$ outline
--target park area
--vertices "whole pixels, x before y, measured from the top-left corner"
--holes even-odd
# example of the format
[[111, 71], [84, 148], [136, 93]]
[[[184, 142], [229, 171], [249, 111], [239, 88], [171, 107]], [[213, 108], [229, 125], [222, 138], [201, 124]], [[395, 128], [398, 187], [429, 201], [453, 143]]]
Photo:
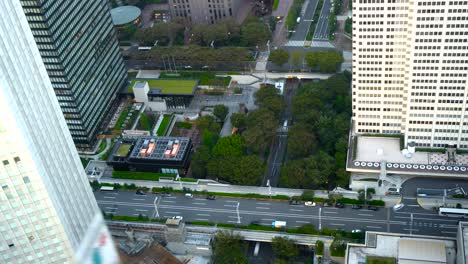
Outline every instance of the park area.
[[133, 88], [136, 82], [143, 81], [147, 82], [150, 89], [160, 89], [163, 94], [192, 94], [196, 88], [197, 84], [198, 84], [198, 80], [182, 80], [178, 79], [176, 80], [154, 79], [136, 79], [131, 82], [127, 92], [133, 92]]

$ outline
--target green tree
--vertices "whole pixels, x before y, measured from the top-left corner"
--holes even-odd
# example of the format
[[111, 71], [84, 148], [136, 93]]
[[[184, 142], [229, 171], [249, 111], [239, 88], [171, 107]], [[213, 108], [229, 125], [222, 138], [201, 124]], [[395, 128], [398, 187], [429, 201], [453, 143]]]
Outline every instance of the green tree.
[[336, 72], [341, 64], [344, 60], [340, 52], [334, 51], [328, 51], [326, 52], [321, 52], [319, 60], [320, 70], [322, 72], [330, 73], [335, 72]]
[[250, 112], [247, 117], [247, 129], [242, 133], [246, 147], [255, 153], [264, 153], [271, 143], [274, 137], [278, 122], [273, 112], [269, 111], [270, 110], [260, 108], [260, 109]]
[[233, 127], [240, 128], [244, 127], [246, 124], [246, 115], [241, 113], [232, 113], [231, 117], [230, 118], [231, 122]]
[[244, 24], [241, 28], [241, 39], [243, 45], [248, 46], [265, 45], [267, 41], [271, 38], [271, 33], [269, 29], [267, 24], [263, 23], [260, 19], [254, 18], [251, 19], [247, 18]]
[[289, 54], [286, 50], [280, 49], [270, 51], [269, 60], [278, 66], [280, 66], [280, 67], [286, 63], [289, 59]]
[[216, 105], [214, 108], [213, 113], [219, 120], [224, 121], [228, 113], [229, 113], [229, 108], [224, 105]]
[[210, 148], [209, 147], [205, 145], [201, 145], [191, 156], [191, 162], [190, 164], [193, 175], [196, 178], [205, 178], [207, 173], [206, 167], [211, 158]]
[[319, 65], [319, 59], [318, 55], [320, 55], [316, 52], [307, 52], [305, 55], [305, 59], [307, 66], [313, 69], [317, 68]]
[[304, 201], [312, 201], [314, 197], [315, 194], [313, 190], [306, 190], [302, 193], [301, 198]]
[[299, 250], [295, 243], [295, 241], [290, 239], [286, 237], [274, 237], [272, 240], [272, 248], [274, 253], [277, 258], [289, 260], [294, 258], [294, 257], [298, 256], [299, 252]]
[[216, 121], [213, 116], [206, 115], [199, 118], [198, 117], [197, 124], [197, 128], [201, 131], [207, 130], [212, 133], [217, 134], [219, 134], [221, 127], [219, 123], [217, 122]]
[[311, 154], [317, 150], [317, 141], [314, 134], [311, 132], [313, 128], [303, 123], [297, 123], [290, 128], [288, 132], [287, 144], [287, 149], [288, 155], [292, 158], [304, 157]]
[[302, 70], [302, 61], [304, 54], [302, 50], [295, 50], [291, 52], [292, 61], [292, 65], [296, 68], [301, 68]]
[[241, 136], [237, 134], [230, 136], [221, 138], [212, 149], [212, 154], [214, 158], [229, 156], [242, 156], [243, 152], [243, 141]]
[[203, 130], [202, 133], [202, 144], [206, 146], [210, 149], [214, 147], [216, 143], [218, 138], [217, 134], [211, 132], [207, 130]]
[[247, 264], [248, 262], [245, 254], [246, 246], [242, 239], [239, 235], [235, 235], [231, 232], [227, 231], [218, 231], [214, 237], [212, 246], [213, 250], [212, 259], [213, 263], [222, 264], [230, 264], [234, 263], [239, 264]]
[[285, 107], [285, 103], [282, 96], [279, 93], [279, 89], [276, 88], [270, 85], [263, 85], [254, 95], [255, 101], [256, 103], [259, 107], [267, 109], [274, 113], [278, 119], [281, 112]]
[[328, 198], [329, 199], [331, 203], [335, 204], [339, 199], [343, 198], [343, 195], [339, 193], [329, 193]]

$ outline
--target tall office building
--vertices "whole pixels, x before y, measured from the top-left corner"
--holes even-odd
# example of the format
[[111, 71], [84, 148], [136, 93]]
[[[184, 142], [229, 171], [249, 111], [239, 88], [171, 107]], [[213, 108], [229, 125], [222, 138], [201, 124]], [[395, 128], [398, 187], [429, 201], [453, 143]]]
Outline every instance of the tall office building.
[[114, 28], [112, 22], [107, 0], [70, 1], [66, 0], [19, 0], [25, 13], [60, 105], [76, 146], [86, 148], [93, 144], [102, 122], [116, 98], [118, 90], [124, 85], [126, 78], [126, 70], [119, 49]]
[[117, 263], [118, 259], [110, 236], [89, 184], [57, 100], [53, 88], [19, 1], [0, 1], [0, 165], [0, 263]]
[[468, 1], [422, 0], [353, 0], [353, 109], [354, 133], [381, 133], [386, 134], [401, 133], [405, 134], [405, 142], [415, 142], [417, 147], [441, 148], [449, 144], [455, 144], [460, 148], [468, 148], [468, 106], [467, 102], [468, 44]]
[[169, 0], [169, 6], [171, 13], [172, 17], [184, 17], [188, 19], [194, 23], [209, 23], [213, 24], [218, 21], [231, 17], [235, 17], [243, 1], [241, 0]]

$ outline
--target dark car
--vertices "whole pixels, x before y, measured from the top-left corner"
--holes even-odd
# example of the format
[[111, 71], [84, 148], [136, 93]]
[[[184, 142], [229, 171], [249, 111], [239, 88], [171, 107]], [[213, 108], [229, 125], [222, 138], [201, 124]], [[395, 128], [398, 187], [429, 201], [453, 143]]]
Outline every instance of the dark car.
[[379, 209], [377, 207], [373, 206], [368, 206], [367, 209], [372, 211], [376, 211]]
[[249, 224], [254, 225], [261, 225], [260, 221], [253, 221]]
[[170, 193], [165, 192], [161, 193], [162, 198], [163, 197], [166, 197], [171, 196]]
[[289, 203], [291, 205], [301, 205], [301, 201], [295, 200], [290, 200]]
[[214, 200], [217, 198], [213, 195], [209, 195], [205, 198], [207, 199], [210, 200]]
[[357, 209], [355, 210], [362, 209], [362, 206], [361, 205], [353, 204], [352, 207], [352, 209]]
[[136, 192], [137, 195], [146, 195], [146, 192], [144, 190], [140, 189], [139, 188]]
[[342, 203], [336, 203], [335, 206], [337, 208], [343, 208], [346, 206]]

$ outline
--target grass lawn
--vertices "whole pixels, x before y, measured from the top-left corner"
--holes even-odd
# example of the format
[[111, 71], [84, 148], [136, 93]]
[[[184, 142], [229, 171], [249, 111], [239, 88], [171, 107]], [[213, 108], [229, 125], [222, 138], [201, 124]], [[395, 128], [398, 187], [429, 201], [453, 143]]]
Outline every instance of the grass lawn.
[[102, 140], [96, 152], [97, 153], [101, 153], [106, 147], [107, 146], [106, 139], [102, 139]]
[[191, 129], [192, 128], [192, 124], [184, 122], [179, 122], [175, 124], [177, 125], [175, 126], [187, 129]]
[[152, 126], [150, 121], [146, 114], [145, 113], [141, 113], [140, 116], [140, 124], [144, 131], [145, 130], [151, 131], [151, 126]]
[[197, 80], [172, 80], [152, 79], [136, 79], [131, 82], [127, 92], [132, 92], [134, 84], [138, 81], [147, 81], [150, 89], [161, 89], [162, 93], [167, 94], [192, 94], [197, 84]]
[[193, 79], [198, 80], [200, 81], [200, 85], [217, 85], [228, 86], [230, 82], [231, 78], [230, 76], [224, 77], [216, 77], [216, 73], [212, 72], [182, 72], [178, 75], [173, 75], [162, 73], [159, 78], [164, 78], [171, 79], [176, 78], [181, 79], [179, 78], [186, 79]]
[[163, 120], [162, 120], [160, 125], [156, 133], [157, 133], [157, 136], [163, 136], [163, 135], [165, 131], [167, 126], [168, 126], [171, 119], [171, 115], [164, 115]]
[[119, 118], [116, 123], [114, 128], [119, 130], [121, 129], [124, 122], [131, 108], [131, 106], [128, 107], [124, 110], [122, 112], [119, 117]]
[[389, 257], [385, 257], [371, 256], [367, 256], [366, 259], [366, 263], [369, 264], [395, 264], [396, 262], [395, 258]]
[[160, 177], [174, 178], [176, 176], [173, 174], [156, 173], [148, 172], [140, 172], [120, 171], [113, 171], [112, 176], [113, 174], [113, 178], [123, 179], [142, 180], [158, 181]]
[[276, 10], [279, 4], [279, 0], [274, 0], [273, 6], [273, 10]]
[[117, 156], [121, 157], [125, 157], [128, 153], [131, 147], [131, 144], [121, 144], [115, 154]]
[[180, 178], [180, 181], [185, 182], [197, 182], [198, 180], [199, 179], [187, 178]]

